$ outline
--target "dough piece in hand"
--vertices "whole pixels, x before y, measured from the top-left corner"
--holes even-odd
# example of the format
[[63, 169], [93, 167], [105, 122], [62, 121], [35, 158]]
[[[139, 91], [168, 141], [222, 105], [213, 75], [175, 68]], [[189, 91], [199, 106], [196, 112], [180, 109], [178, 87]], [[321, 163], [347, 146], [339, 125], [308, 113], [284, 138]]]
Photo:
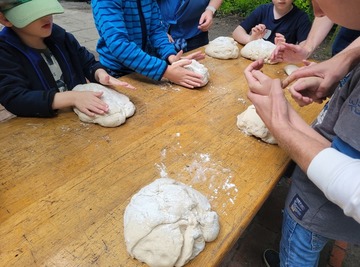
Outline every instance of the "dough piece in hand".
[[239, 49], [237, 43], [233, 38], [229, 37], [220, 36], [213, 40], [209, 42], [209, 43], [205, 49], [205, 53], [209, 56], [220, 59], [227, 59], [238, 58], [239, 54]]
[[272, 53], [276, 47], [275, 44], [272, 43], [268, 41], [266, 41], [262, 39], [258, 39], [248, 43], [242, 48], [240, 52], [243, 57], [253, 60], [264, 59], [264, 63], [271, 64], [270, 59]]
[[220, 228], [217, 213], [211, 210], [211, 207], [206, 197], [194, 189], [184, 184], [169, 178], [160, 178], [143, 188], [133, 196], [124, 213], [124, 234], [127, 250], [130, 255], [138, 260], [147, 264], [152, 267], [163, 267], [182, 266], [199, 254], [205, 248], [205, 242], [210, 242], [216, 239]]
[[298, 69], [299, 67], [295, 65], [290, 64], [290, 65], [285, 66], [284, 68], [285, 72], [288, 76], [292, 74], [291, 73]]
[[126, 121], [126, 118], [131, 117], [135, 112], [135, 105], [130, 101], [128, 97], [112, 89], [96, 83], [89, 83], [75, 86], [72, 90], [75, 91], [84, 91], [103, 92], [101, 99], [108, 104], [109, 108], [108, 112], [102, 115], [96, 114], [93, 118], [83, 113], [76, 108], [73, 109], [78, 116], [81, 121], [89, 123], [95, 123], [105, 127], [114, 127], [118, 126], [122, 124]]
[[252, 135], [259, 138], [263, 141], [270, 144], [277, 144], [277, 142], [268, 129], [257, 113], [254, 105], [250, 105], [246, 110], [237, 116], [237, 125], [240, 130], [247, 135]]
[[[208, 69], [205, 66], [194, 59], [191, 59], [191, 64], [187, 65], [184, 66], [184, 68], [194, 72], [198, 74], [202, 75], [202, 84], [198, 87], [202, 87], [204, 86], [208, 83], [210, 76]], [[182, 59], [178, 61], [173, 63], [173, 65], [187, 60], [189, 59]]]

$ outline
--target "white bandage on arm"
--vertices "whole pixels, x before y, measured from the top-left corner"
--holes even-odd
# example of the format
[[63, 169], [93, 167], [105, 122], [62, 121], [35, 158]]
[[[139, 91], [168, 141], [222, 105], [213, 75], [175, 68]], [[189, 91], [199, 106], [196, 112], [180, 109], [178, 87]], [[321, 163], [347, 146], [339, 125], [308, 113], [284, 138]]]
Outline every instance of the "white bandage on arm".
[[352, 158], [332, 148], [326, 148], [319, 153], [312, 161], [308, 167], [307, 174], [310, 179], [319, 189], [323, 191], [325, 195], [328, 199], [342, 208], [345, 214], [353, 218], [360, 223], [360, 160]]
[[210, 5], [208, 6], [207, 6], [205, 10], [209, 10], [212, 11], [213, 14], [215, 14], [216, 10], [216, 8]]

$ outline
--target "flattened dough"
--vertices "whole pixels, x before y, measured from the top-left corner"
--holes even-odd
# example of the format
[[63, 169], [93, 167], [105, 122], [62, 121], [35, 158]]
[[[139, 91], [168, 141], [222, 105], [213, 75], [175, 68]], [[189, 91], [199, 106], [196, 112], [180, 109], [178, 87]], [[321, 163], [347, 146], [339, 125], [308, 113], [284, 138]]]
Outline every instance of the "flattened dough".
[[289, 64], [290, 65], [286, 65], [284, 68], [285, 72], [287, 75], [291, 75], [292, 73], [293, 72], [299, 68], [299, 67], [295, 65]]
[[214, 40], [209, 42], [209, 43], [205, 49], [205, 53], [209, 56], [220, 59], [227, 59], [238, 58], [239, 54], [239, 49], [237, 43], [233, 38], [229, 37], [220, 36], [215, 39]]
[[103, 115], [96, 115], [93, 117], [88, 116], [76, 108], [73, 109], [78, 116], [81, 121], [89, 123], [95, 123], [105, 127], [115, 127], [125, 123], [127, 117], [131, 117], [135, 112], [135, 106], [128, 97], [112, 89], [106, 87], [102, 85], [94, 83], [84, 84], [78, 85], [73, 88], [73, 91], [86, 91], [103, 92], [102, 99], [109, 107], [109, 112]]
[[277, 142], [265, 125], [257, 113], [254, 105], [250, 105], [246, 110], [237, 116], [237, 125], [240, 130], [247, 135], [252, 135], [259, 138], [263, 141], [270, 144], [277, 144]]
[[265, 59], [264, 60], [264, 62], [268, 64], [272, 64], [270, 61], [270, 57], [273, 51], [276, 47], [275, 44], [272, 43], [268, 41], [266, 41], [262, 39], [257, 39], [259, 40], [255, 40], [248, 43], [242, 48], [240, 52], [242, 56], [251, 60]]
[[138, 260], [147, 264], [152, 267], [163, 267], [182, 266], [199, 254], [205, 248], [205, 242], [210, 242], [216, 239], [220, 228], [217, 213], [211, 210], [211, 207], [206, 197], [194, 189], [184, 184], [169, 178], [160, 178], [143, 188], [133, 196], [124, 213], [124, 234], [127, 250], [130, 255]]

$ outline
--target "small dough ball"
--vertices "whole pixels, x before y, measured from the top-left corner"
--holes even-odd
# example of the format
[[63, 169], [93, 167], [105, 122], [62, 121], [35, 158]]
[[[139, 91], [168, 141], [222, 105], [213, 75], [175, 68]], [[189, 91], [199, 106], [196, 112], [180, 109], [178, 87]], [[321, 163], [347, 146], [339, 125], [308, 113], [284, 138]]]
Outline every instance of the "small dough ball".
[[89, 123], [95, 123], [105, 127], [115, 127], [125, 123], [126, 119], [132, 116], [135, 112], [135, 106], [128, 97], [112, 89], [106, 87], [100, 84], [94, 83], [88, 83], [75, 86], [71, 91], [77, 91], [82, 92], [87, 91], [100, 92], [104, 92], [101, 98], [109, 107], [108, 112], [102, 115], [97, 114], [93, 117], [88, 116], [76, 108], [73, 108], [74, 111], [78, 116], [81, 121]]
[[[186, 65], [183, 67], [198, 74], [202, 75], [202, 84], [198, 87], [202, 87], [204, 86], [209, 82], [210, 76], [208, 69], [205, 66], [194, 59], [190, 60], [192, 61], [191, 64], [187, 65]], [[188, 59], [182, 59], [178, 61], [172, 64], [177, 64], [186, 60]]]
[[209, 42], [205, 49], [205, 53], [209, 56], [214, 58], [223, 59], [229, 59], [238, 58], [239, 54], [239, 50], [237, 42], [233, 39], [234, 38], [221, 36], [214, 39], [215, 40]]
[[220, 228], [217, 213], [211, 210], [211, 207], [206, 197], [194, 189], [184, 184], [169, 178], [160, 178], [143, 188], [133, 196], [124, 213], [124, 234], [127, 251], [133, 257], [147, 264], [152, 267], [163, 267], [182, 266], [195, 257], [205, 248], [205, 242], [210, 242], [216, 239]]
[[254, 105], [250, 105], [245, 111], [237, 116], [237, 126], [241, 131], [247, 135], [252, 135], [259, 138], [263, 141], [270, 144], [277, 144], [277, 142], [265, 125], [257, 113]]
[[244, 57], [254, 61], [260, 59], [264, 59], [264, 63], [271, 64], [270, 59], [272, 53], [276, 47], [275, 44], [272, 43], [268, 41], [266, 41], [262, 39], [258, 39], [248, 43], [242, 48], [240, 54]]
[[284, 69], [285, 72], [288, 76], [292, 74], [291, 73], [298, 69], [299, 67], [295, 65], [290, 64], [290, 65], [285, 66]]

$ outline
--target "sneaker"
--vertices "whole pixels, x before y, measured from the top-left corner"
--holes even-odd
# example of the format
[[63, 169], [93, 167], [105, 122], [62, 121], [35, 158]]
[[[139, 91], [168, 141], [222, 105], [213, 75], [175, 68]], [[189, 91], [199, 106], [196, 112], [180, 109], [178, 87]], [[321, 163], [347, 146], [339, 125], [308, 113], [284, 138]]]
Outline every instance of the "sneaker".
[[270, 249], [266, 249], [263, 254], [263, 259], [267, 267], [279, 267], [280, 265], [279, 253], [277, 251]]

